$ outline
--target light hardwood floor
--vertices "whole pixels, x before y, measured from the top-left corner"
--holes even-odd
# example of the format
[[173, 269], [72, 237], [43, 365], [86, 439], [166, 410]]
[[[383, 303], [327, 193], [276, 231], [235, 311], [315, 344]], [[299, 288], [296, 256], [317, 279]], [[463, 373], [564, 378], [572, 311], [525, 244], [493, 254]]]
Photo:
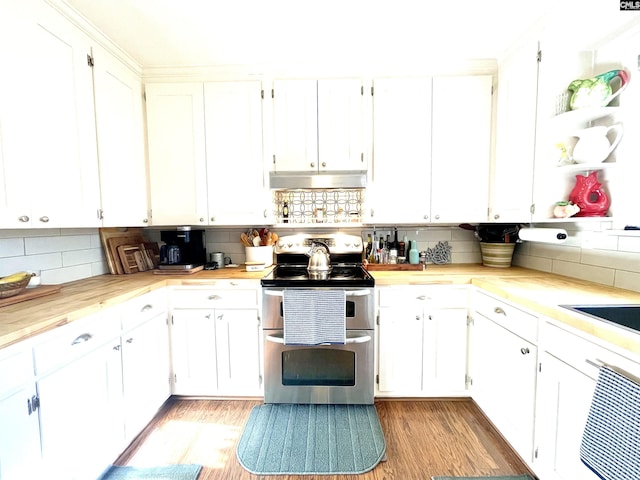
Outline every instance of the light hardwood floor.
[[[393, 480], [430, 479], [434, 475], [463, 475], [474, 476], [503, 475], [531, 473], [519, 458], [502, 439], [471, 400], [380, 400], [375, 403], [383, 428], [387, 449], [387, 459], [366, 474], [321, 476], [321, 480]], [[302, 479], [309, 480], [313, 476], [258, 476], [245, 471], [238, 462], [235, 452], [244, 425], [253, 406], [261, 404], [261, 400], [202, 400], [173, 398], [169, 400], [153, 421], [116, 461], [117, 465], [150, 466], [171, 463], [198, 463], [204, 466], [198, 480], [238, 479], [285, 480]]]

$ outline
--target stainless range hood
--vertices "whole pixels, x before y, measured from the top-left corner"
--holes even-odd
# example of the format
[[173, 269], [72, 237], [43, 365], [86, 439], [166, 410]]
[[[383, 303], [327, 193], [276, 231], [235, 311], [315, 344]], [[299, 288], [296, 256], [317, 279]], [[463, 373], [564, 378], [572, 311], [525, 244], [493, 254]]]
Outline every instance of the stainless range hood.
[[305, 172], [270, 172], [270, 189], [311, 189], [315, 188], [319, 189], [336, 188], [365, 188], [367, 184], [367, 176], [365, 171], [329, 171], [320, 173], [312, 174]]

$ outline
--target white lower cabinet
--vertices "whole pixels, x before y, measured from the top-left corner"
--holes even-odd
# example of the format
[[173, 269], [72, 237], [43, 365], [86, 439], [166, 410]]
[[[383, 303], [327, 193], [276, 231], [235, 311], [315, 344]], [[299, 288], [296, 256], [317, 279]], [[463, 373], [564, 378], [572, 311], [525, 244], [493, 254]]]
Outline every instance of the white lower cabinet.
[[466, 386], [467, 348], [467, 314], [468, 294], [466, 288], [433, 286], [427, 287], [404, 286], [400, 287], [381, 287], [379, 293], [378, 336], [378, 394], [385, 396], [437, 396], [465, 394]]
[[0, 351], [0, 426], [0, 480], [18, 480], [26, 478], [43, 478], [38, 476], [38, 469], [41, 458], [36, 389], [33, 374], [33, 363], [31, 349], [27, 346], [18, 345]]
[[70, 480], [94, 478], [113, 460], [123, 446], [124, 430], [119, 407], [122, 395], [122, 377], [118, 318], [112, 319], [98, 314], [53, 331], [55, 335], [34, 347], [39, 402], [40, 428], [43, 464], [48, 478]]
[[530, 464], [533, 460], [533, 455], [537, 354], [536, 337], [538, 318], [505, 302], [476, 291], [473, 298], [474, 305], [473, 326], [471, 337], [470, 373], [473, 385], [472, 394], [475, 401], [521, 457]]
[[620, 353], [595, 343], [567, 327], [545, 322], [541, 335], [545, 353], [541, 355], [538, 385], [536, 429], [536, 450], [535, 471], [545, 480], [595, 480], [599, 477], [583, 464], [580, 458], [580, 446], [599, 371], [596, 365], [600, 362], [617, 367], [636, 376], [640, 376], [640, 364], [637, 357], [630, 360], [628, 352]]
[[167, 320], [166, 312], [157, 315], [131, 330], [122, 334], [122, 356], [125, 436], [127, 442], [131, 441], [147, 424], [157, 412], [159, 408], [170, 395], [169, 370], [169, 346]]
[[224, 396], [247, 395], [262, 395], [262, 344], [260, 324], [259, 287], [235, 287], [230, 282], [227, 288], [177, 288], [172, 291], [171, 337], [173, 393], [179, 395], [219, 395]]

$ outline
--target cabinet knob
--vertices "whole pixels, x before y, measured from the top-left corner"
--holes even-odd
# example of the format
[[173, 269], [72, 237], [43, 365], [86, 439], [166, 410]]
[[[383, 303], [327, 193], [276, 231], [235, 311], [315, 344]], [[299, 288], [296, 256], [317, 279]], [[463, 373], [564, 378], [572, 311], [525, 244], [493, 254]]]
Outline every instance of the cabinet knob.
[[132, 344], [134, 339], [131, 337], [127, 339], [126, 342], [128, 344]]
[[199, 220], [201, 223], [205, 221], [203, 217], [202, 216]]
[[420, 315], [416, 315], [415, 319], [418, 321], [421, 320], [421, 316]]
[[415, 298], [418, 300], [426, 300], [427, 297], [425, 295], [421, 295]]
[[440, 215], [435, 215], [435, 217], [436, 221], [438, 219], [440, 219]]
[[268, 214], [268, 213], [267, 209], [264, 209], [263, 213], [263, 217], [266, 218], [267, 218]]
[[29, 222], [30, 218], [28, 216], [24, 215], [18, 218], [19, 221], [25, 223], [25, 222]]
[[218, 295], [217, 295], [213, 294], [215, 295], [211, 295], [207, 298], [210, 300], [220, 300], [222, 297]]
[[119, 351], [121, 349], [121, 345], [119, 344], [112, 347], [113, 351]]
[[495, 306], [494, 311], [497, 314], [501, 314], [506, 316], [506, 312], [500, 307], [496, 307]]
[[429, 216], [430, 215], [424, 215], [423, 218], [424, 220], [428, 220]]
[[501, 217], [500, 216], [499, 214], [495, 214], [494, 217], [495, 220], [497, 220]]
[[374, 215], [374, 209], [370, 209], [370, 217], [372, 217], [373, 219]]
[[211, 222], [215, 222], [215, 218], [213, 215], [210, 219]]
[[530, 353], [530, 349], [528, 347], [524, 347], [520, 349], [521, 353], [521, 354], [525, 355]]
[[143, 218], [143, 223], [147, 224], [149, 221], [146, 217], [144, 220]]
[[326, 167], [326, 162], [322, 162], [321, 166], [324, 167]]
[[311, 162], [310, 165], [311, 168], [315, 168], [315, 163], [313, 162]]
[[40, 217], [39, 220], [44, 223], [50, 222], [49, 221], [49, 217], [45, 216]]

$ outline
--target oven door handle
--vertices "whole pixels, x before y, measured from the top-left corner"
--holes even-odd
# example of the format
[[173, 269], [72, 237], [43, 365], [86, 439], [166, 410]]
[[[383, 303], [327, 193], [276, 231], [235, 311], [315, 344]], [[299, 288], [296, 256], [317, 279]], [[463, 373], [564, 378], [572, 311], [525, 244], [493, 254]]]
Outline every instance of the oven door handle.
[[[347, 297], [357, 297], [371, 295], [372, 293], [372, 289], [362, 289], [358, 290], [347, 290], [345, 293]], [[268, 290], [267, 289], [263, 290], [264, 295], [279, 297], [283, 297], [283, 290]]]
[[[355, 344], [366, 343], [372, 340], [372, 337], [369, 335], [362, 335], [362, 336], [347, 338], [346, 340], [346, 344]], [[283, 332], [278, 334], [268, 335], [264, 338], [270, 342], [280, 344], [285, 344]], [[338, 346], [342, 344], [322, 343], [320, 344], [309, 345], [312, 346], [329, 346], [334, 345]]]

